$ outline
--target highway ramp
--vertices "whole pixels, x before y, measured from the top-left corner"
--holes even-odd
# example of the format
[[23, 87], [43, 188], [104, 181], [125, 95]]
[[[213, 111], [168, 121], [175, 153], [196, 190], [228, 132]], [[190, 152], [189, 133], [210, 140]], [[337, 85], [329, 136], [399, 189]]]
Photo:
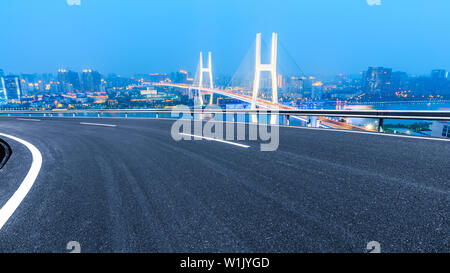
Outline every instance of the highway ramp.
[[[276, 152], [260, 152], [258, 141], [235, 141], [251, 147], [245, 148], [213, 141], [174, 141], [169, 134], [173, 121], [166, 120], [53, 118], [40, 118], [36, 121], [13, 118], [0, 118], [0, 133], [10, 134], [30, 142], [38, 148], [43, 158], [43, 165], [32, 189], [0, 232], [0, 252], [67, 252], [66, 245], [70, 240], [79, 242], [83, 252], [365, 252], [369, 241], [379, 241], [383, 252], [450, 252], [450, 193], [449, 142], [312, 129], [280, 128], [280, 146]], [[3, 137], [13, 148], [11, 159], [0, 172], [0, 204], [4, 204], [21, 182], [32, 162], [31, 154], [23, 145]]]

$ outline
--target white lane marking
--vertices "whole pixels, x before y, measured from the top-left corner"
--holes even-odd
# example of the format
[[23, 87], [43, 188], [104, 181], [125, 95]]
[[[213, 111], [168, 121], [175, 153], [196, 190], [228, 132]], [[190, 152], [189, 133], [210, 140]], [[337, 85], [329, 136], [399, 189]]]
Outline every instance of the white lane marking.
[[115, 127], [118, 125], [108, 124], [92, 123], [80, 122], [80, 124], [85, 125], [100, 126], [111, 127]]
[[38, 119], [29, 119], [21, 118], [17, 118], [17, 120], [28, 121], [37, 121], [38, 122], [42, 120]]
[[3, 207], [0, 210], [0, 230], [9, 219], [21, 203], [28, 193], [32, 187], [40, 171], [42, 164], [42, 156], [39, 150], [35, 146], [30, 143], [26, 141], [10, 135], [0, 133], [0, 136], [3, 136], [9, 138], [22, 144], [28, 148], [32, 154], [32, 159], [33, 159], [31, 167], [22, 183], [16, 191]]
[[218, 139], [207, 137], [195, 135], [183, 133], [180, 133], [180, 135], [190, 136], [212, 141], [215, 141], [232, 145], [238, 146], [244, 148], [249, 148], [250, 146], [242, 144], [232, 142], [219, 139]]

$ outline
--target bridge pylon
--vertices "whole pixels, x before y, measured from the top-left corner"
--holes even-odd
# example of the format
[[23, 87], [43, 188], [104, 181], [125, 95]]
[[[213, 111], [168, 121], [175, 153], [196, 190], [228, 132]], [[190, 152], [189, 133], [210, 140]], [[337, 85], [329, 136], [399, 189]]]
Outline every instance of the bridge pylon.
[[[209, 79], [209, 88], [213, 90], [214, 84], [213, 86], [212, 66], [212, 56], [211, 52], [208, 52], [208, 67], [204, 67], [203, 64], [203, 55], [201, 51], [200, 53], [199, 66], [200, 67], [199, 76], [199, 88], [203, 88], [204, 86], [204, 82], [203, 84], [204, 78], [204, 73], [208, 73]], [[203, 92], [200, 90], [198, 90], [199, 100], [200, 104], [203, 105]], [[210, 97], [209, 100], [209, 104], [213, 104], [213, 93], [209, 93]]]
[[[251, 107], [252, 111], [256, 109], [256, 102], [260, 87], [261, 72], [265, 71], [270, 72], [271, 76], [272, 86], [272, 103], [278, 104], [278, 95], [277, 72], [277, 33], [272, 34], [271, 59], [270, 64], [261, 64], [261, 33], [257, 33], [256, 38], [255, 66], [255, 74], [254, 78], [252, 100]], [[276, 115], [271, 115], [271, 124], [275, 124], [277, 117]], [[252, 121], [257, 123], [257, 116], [252, 114]]]

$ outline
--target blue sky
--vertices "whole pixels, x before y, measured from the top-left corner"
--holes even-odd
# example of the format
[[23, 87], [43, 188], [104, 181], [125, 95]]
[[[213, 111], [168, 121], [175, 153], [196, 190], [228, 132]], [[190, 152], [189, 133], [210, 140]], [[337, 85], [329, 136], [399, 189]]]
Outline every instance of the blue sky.
[[368, 66], [386, 66], [411, 73], [424, 74], [435, 68], [450, 69], [450, 15], [450, 0], [383, 0], [380, 6], [369, 6], [365, 0], [171, 0], [81, 0], [81, 6], [69, 6], [66, 0], [0, 0], [0, 19], [2, 23], [0, 49], [0, 68], [13, 73], [53, 72], [62, 67], [77, 70], [84, 68], [94, 68], [105, 74], [111, 72], [123, 74], [165, 72], [183, 69], [195, 70], [199, 50], [213, 50], [215, 70], [220, 73], [234, 73], [253, 43], [256, 32], [262, 32], [267, 42], [270, 38], [270, 32], [279, 32], [280, 41], [306, 74], [358, 73]]

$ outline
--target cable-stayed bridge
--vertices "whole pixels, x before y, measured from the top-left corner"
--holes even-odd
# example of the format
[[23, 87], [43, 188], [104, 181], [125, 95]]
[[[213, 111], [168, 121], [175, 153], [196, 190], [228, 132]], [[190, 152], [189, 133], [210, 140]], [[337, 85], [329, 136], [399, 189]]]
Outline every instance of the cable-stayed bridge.
[[[258, 107], [275, 110], [276, 109], [296, 109], [278, 103], [277, 64], [277, 41], [278, 37], [276, 33], [273, 33], [272, 37], [271, 60], [271, 64], [261, 64], [261, 35], [259, 32], [256, 37], [255, 60], [256, 58], [254, 70], [255, 72], [253, 83], [253, 89], [252, 96], [248, 96], [240, 94], [227, 90], [214, 88], [213, 79], [212, 53], [208, 51], [208, 66], [205, 66], [203, 60], [203, 53], [200, 51], [199, 67], [193, 85], [168, 83], [164, 82], [152, 84], [156, 86], [164, 86], [188, 89], [195, 93], [196, 100], [200, 105], [204, 105], [204, 96], [209, 94], [209, 104], [213, 104], [212, 94], [215, 94], [233, 98], [245, 102], [250, 103], [252, 109], [256, 109]], [[268, 101], [257, 98], [260, 91], [261, 72], [265, 72], [263, 71], [271, 72], [272, 92], [272, 101]], [[206, 72], [208, 77], [203, 76]]]
[[[203, 53], [200, 52], [199, 66], [193, 85], [163, 82], [157, 83], [152, 83], [153, 86], [176, 87], [174, 88], [188, 89], [193, 96], [196, 104], [202, 106], [205, 101], [204, 97], [209, 96], [208, 104], [213, 104], [213, 96], [216, 95], [228, 97], [251, 104], [251, 109], [261, 108], [274, 111], [277, 110], [298, 110], [294, 107], [280, 104], [278, 100], [278, 82], [277, 61], [278, 35], [275, 33], [272, 34], [272, 38], [270, 54], [270, 63], [266, 64], [262, 63], [261, 50], [261, 33], [256, 34], [255, 52], [254, 75], [253, 80], [252, 95], [250, 96], [231, 91], [237, 90], [241, 87], [235, 86], [231, 89], [222, 89], [214, 88], [213, 79], [212, 53], [208, 51], [208, 66], [204, 66]], [[360, 130], [367, 130], [364, 128], [336, 120], [326, 117], [318, 117], [319, 123], [314, 122], [310, 124], [314, 127]], [[270, 101], [258, 98], [260, 92], [261, 76], [262, 72], [270, 72], [270, 77], [272, 94], [271, 95], [272, 100]], [[309, 117], [301, 116], [292, 116], [305, 122], [310, 122]], [[271, 124], [278, 123], [276, 115], [271, 115]], [[254, 115], [251, 122], [257, 122]]]

